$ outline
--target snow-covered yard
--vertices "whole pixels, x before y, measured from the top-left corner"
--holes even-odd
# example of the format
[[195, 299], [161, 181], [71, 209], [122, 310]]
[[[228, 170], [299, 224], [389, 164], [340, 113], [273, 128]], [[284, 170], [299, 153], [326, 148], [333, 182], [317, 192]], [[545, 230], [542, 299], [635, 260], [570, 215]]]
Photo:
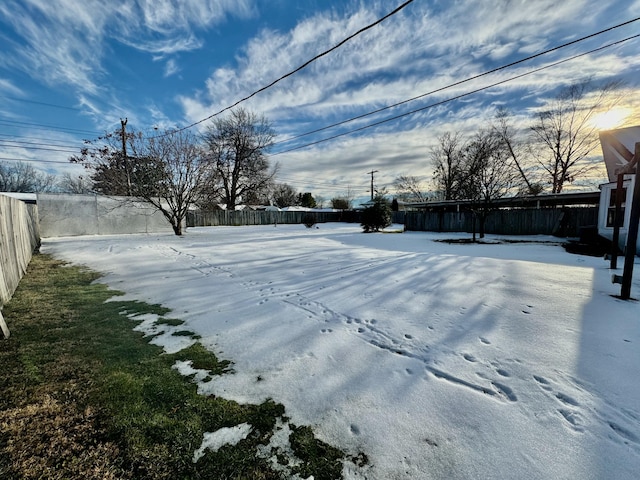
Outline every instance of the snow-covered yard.
[[[42, 251], [106, 273], [102, 280], [128, 297], [168, 306], [218, 357], [233, 361], [235, 372], [200, 384], [201, 391], [244, 402], [259, 402], [269, 397], [283, 404], [293, 423], [311, 425], [319, 438], [352, 454], [364, 451], [370, 463], [362, 472], [345, 466], [345, 478], [403, 479], [636, 479], [640, 468], [640, 305], [612, 298], [621, 288], [612, 284], [608, 264], [603, 259], [567, 254], [553, 237], [518, 238], [535, 242], [486, 245], [452, 244], [433, 241], [461, 235], [424, 233], [362, 234], [357, 225], [324, 224], [313, 230], [297, 225], [195, 228], [181, 238], [167, 234], [45, 239]], [[178, 348], [188, 337], [157, 336], [168, 350]], [[640, 281], [635, 280], [631, 296], [640, 297]], [[636, 277], [640, 279], [640, 264], [636, 262]]]

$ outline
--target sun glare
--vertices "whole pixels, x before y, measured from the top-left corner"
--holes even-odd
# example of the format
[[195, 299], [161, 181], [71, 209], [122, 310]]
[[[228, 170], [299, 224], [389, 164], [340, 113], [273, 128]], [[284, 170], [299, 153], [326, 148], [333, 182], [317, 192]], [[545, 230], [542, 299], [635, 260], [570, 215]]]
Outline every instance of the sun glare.
[[627, 119], [631, 114], [631, 108], [619, 107], [595, 115], [591, 120], [592, 124], [599, 130], [609, 130], [622, 127]]

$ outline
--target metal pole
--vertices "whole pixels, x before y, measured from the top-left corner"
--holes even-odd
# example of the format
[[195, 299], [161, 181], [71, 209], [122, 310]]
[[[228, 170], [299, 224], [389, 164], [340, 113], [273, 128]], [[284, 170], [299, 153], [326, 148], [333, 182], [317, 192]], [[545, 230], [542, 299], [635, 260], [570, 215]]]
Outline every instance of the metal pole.
[[130, 196], [132, 195], [132, 187], [130, 171], [127, 153], [126, 146], [126, 132], [125, 128], [127, 124], [128, 119], [126, 117], [123, 121], [121, 118], [121, 126], [122, 148], [122, 152], [125, 170], [127, 185], [127, 195]]
[[615, 195], [614, 225], [610, 265], [610, 269], [617, 270], [617, 262], [619, 246], [619, 238], [620, 228], [623, 221], [621, 209], [623, 188], [624, 174], [620, 173], [617, 177], [616, 196]]
[[[635, 170], [636, 168], [633, 197], [631, 209], [630, 221], [627, 236], [625, 258], [624, 268], [623, 272], [621, 293], [620, 297], [625, 300], [630, 298], [633, 269], [636, 253], [638, 234], [640, 219], [640, 162], [636, 162]], [[635, 143], [635, 158], [640, 160], [640, 142]]]

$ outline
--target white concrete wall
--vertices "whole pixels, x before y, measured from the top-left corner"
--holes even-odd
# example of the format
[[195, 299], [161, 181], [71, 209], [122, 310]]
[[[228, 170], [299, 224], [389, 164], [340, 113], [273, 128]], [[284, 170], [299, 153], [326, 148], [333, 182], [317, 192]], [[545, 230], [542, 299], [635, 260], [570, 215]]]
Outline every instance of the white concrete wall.
[[40, 228], [42, 237], [146, 233], [172, 232], [170, 224], [160, 212], [144, 202], [137, 202], [125, 197], [107, 197], [95, 195], [44, 194], [37, 194], [37, 201], [40, 223]]

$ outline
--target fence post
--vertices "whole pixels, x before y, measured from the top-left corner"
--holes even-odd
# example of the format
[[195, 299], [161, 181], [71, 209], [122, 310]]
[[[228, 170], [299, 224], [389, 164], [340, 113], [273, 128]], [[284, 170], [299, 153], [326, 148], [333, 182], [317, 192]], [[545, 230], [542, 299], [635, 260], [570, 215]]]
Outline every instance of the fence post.
[[[621, 294], [621, 298], [626, 300], [630, 299], [631, 288], [633, 272], [637, 243], [640, 218], [640, 162], [636, 162], [635, 171], [635, 182], [631, 208], [630, 221], [627, 236], [625, 258], [622, 280]], [[635, 159], [640, 158], [640, 142], [635, 143]]]
[[6, 323], [2, 315], [2, 313], [0, 310], [0, 327], [6, 339], [7, 338], [8, 339], [10, 335], [10, 332]]

